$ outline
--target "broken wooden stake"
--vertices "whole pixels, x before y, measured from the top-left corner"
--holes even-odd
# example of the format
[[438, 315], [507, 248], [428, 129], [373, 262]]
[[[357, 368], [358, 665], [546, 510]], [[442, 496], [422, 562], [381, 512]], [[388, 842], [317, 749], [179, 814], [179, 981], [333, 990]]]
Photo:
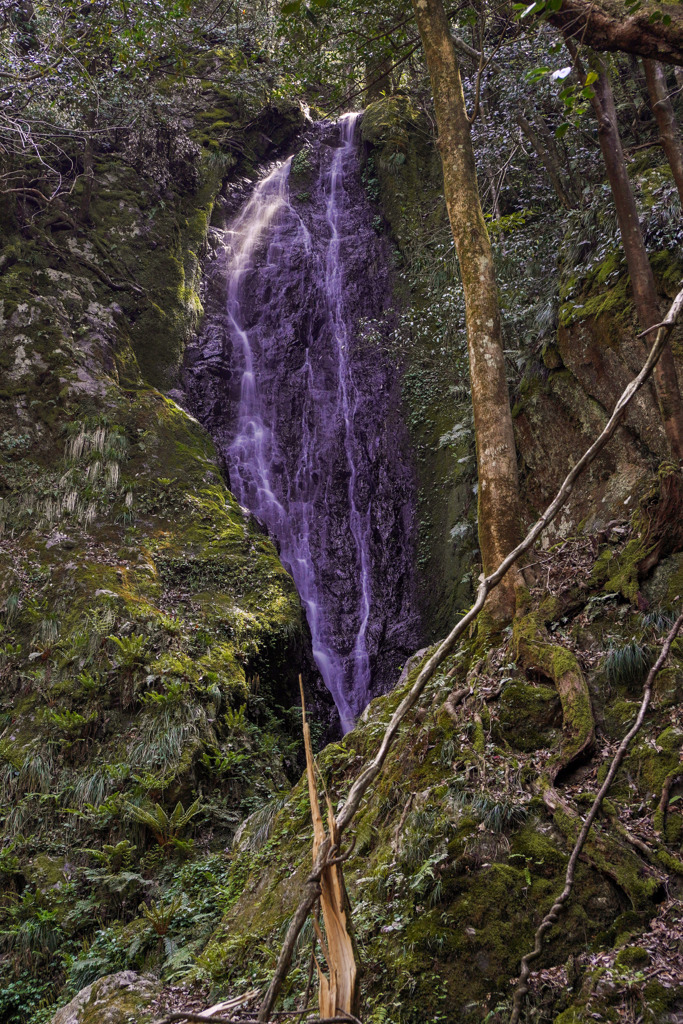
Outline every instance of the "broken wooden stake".
[[[326, 864], [323, 868], [320, 879], [320, 902], [326, 937], [326, 941], [316, 920], [313, 924], [329, 971], [326, 975], [316, 958], [319, 987], [319, 1009], [321, 1018], [331, 1018], [340, 1013], [351, 1015], [354, 1001], [357, 970], [352, 941], [348, 931], [345, 905], [345, 893], [341, 866], [336, 857], [335, 862]], [[319, 851], [327, 841], [331, 849], [338, 851], [339, 837], [333, 810], [329, 797], [326, 798], [329, 836], [326, 832], [320, 808], [309, 727], [306, 717], [305, 704], [302, 681], [300, 676], [303, 730], [306, 759], [306, 769], [314, 832], [313, 847], [313, 862], [317, 863]]]

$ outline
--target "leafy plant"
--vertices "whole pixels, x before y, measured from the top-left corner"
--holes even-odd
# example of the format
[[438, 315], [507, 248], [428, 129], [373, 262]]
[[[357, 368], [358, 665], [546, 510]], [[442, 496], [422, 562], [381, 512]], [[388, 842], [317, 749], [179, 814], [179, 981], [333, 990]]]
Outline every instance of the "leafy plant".
[[151, 902], [148, 904], [142, 904], [140, 908], [143, 915], [151, 925], [155, 933], [160, 937], [166, 936], [174, 919], [183, 902], [182, 897], [176, 896], [169, 903], [155, 902]]
[[631, 687], [640, 685], [644, 679], [652, 663], [652, 655], [647, 647], [634, 639], [619, 647], [613, 647], [608, 653], [604, 662], [604, 668], [606, 679], [611, 686], [617, 687], [622, 686]]
[[180, 834], [200, 810], [200, 800], [196, 800], [185, 810], [179, 801], [170, 816], [159, 803], [155, 804], [153, 811], [148, 811], [130, 803], [127, 804], [127, 810], [132, 819], [149, 828], [160, 847], [165, 848], [172, 846], [181, 848], [189, 846], [179, 838]]
[[118, 651], [118, 662], [121, 667], [128, 668], [132, 668], [143, 663], [147, 646], [147, 640], [143, 635], [133, 634], [129, 637], [118, 637], [114, 635], [110, 635], [106, 638], [115, 644]]
[[87, 735], [92, 725], [98, 718], [97, 712], [93, 711], [86, 715], [69, 709], [60, 710], [47, 708], [43, 713], [43, 719], [45, 723], [53, 728], [58, 732], [69, 738], [82, 738]]
[[245, 769], [243, 767], [248, 760], [248, 755], [243, 752], [228, 750], [222, 751], [216, 750], [212, 752], [205, 751], [202, 755], [201, 761], [213, 774], [231, 777], [239, 776], [243, 776]]
[[148, 706], [175, 705], [180, 704], [185, 701], [190, 691], [190, 685], [186, 680], [170, 679], [165, 685], [163, 690], [152, 690], [141, 696], [140, 700], [143, 705]]
[[18, 592], [14, 591], [7, 595], [2, 611], [7, 624], [11, 624], [16, 618], [20, 609], [21, 603], [21, 596]]
[[92, 855], [96, 861], [105, 865], [110, 872], [115, 873], [129, 869], [132, 864], [132, 860], [137, 847], [131, 844], [129, 840], [123, 839], [115, 845], [109, 844], [104, 844], [101, 851], [93, 849], [85, 851]]
[[7, 1024], [25, 1024], [28, 1016], [34, 1008], [38, 1007], [52, 992], [52, 982], [36, 976], [34, 972], [29, 970], [24, 970], [11, 980], [3, 978], [4, 984], [0, 985], [0, 1019]]
[[246, 726], [246, 705], [242, 705], [236, 709], [228, 709], [224, 717], [224, 721], [226, 726], [230, 732], [243, 732]]
[[97, 674], [93, 674], [85, 670], [80, 672], [77, 678], [82, 693], [87, 696], [93, 695], [99, 692], [103, 685], [102, 677]]
[[480, 821], [485, 828], [495, 833], [501, 833], [508, 829], [512, 829], [522, 824], [528, 815], [528, 806], [503, 799], [495, 799], [484, 793], [477, 793], [473, 795], [455, 792], [452, 798], [455, 804], [467, 810]]

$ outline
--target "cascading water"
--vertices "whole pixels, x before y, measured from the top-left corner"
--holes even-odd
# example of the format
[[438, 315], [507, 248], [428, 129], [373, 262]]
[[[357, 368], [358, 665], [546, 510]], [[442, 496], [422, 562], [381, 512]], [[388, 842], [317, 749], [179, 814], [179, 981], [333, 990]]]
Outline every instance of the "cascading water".
[[[283, 563], [290, 569], [307, 615], [315, 663], [338, 708], [343, 730], [347, 731], [370, 698], [390, 686], [398, 667], [418, 640], [412, 588], [414, 494], [404, 426], [401, 422], [397, 372], [379, 345], [389, 295], [386, 250], [372, 227], [373, 212], [362, 189], [355, 136], [358, 114], [342, 117], [333, 140], [321, 135], [311, 153], [319, 168], [310, 192], [296, 194], [291, 186], [291, 157], [259, 181], [247, 203], [224, 232], [211, 273], [204, 331], [187, 356], [187, 389], [198, 416], [210, 429], [224, 455], [232, 489], [239, 501], [260, 519], [277, 542]], [[373, 340], [368, 337], [369, 323], [375, 324]]]

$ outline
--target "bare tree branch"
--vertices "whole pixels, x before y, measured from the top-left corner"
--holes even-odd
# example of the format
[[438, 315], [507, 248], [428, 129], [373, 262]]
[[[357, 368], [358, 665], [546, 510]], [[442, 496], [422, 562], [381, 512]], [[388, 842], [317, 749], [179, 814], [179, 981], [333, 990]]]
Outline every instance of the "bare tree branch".
[[594, 800], [577, 838], [567, 866], [564, 888], [542, 920], [536, 932], [534, 948], [522, 958], [520, 975], [515, 990], [510, 1024], [518, 1024], [525, 997], [528, 991], [528, 980], [531, 973], [530, 964], [542, 953], [544, 935], [557, 920], [561, 909], [571, 894], [574, 883], [576, 866], [594, 820], [623, 760], [630, 743], [641, 728], [651, 698], [654, 681], [667, 658], [672, 644], [683, 625], [683, 612], [678, 618], [665, 640], [658, 658], [652, 667], [646, 680], [643, 696], [636, 720], [621, 742], [614, 756], [604, 781]]
[[568, 474], [551, 503], [519, 545], [508, 555], [495, 571], [481, 581], [474, 604], [442, 642], [421, 670], [413, 686], [394, 713], [375, 757], [355, 781], [337, 818], [340, 834], [351, 822], [365, 793], [380, 772], [402, 720], [420, 697], [427, 683], [451, 651], [459, 638], [476, 618], [483, 607], [487, 596], [500, 582], [511, 567], [534, 543], [567, 502], [581, 473], [597, 456], [611, 439], [622, 420], [628, 405], [649, 377], [661, 354], [675, 324], [683, 311], [683, 289], [674, 300], [642, 369], [621, 395], [605, 428]]
[[[415, 682], [394, 713], [386, 729], [377, 753], [352, 785], [346, 800], [336, 817], [336, 842], [340, 843], [343, 832], [350, 824], [367, 790], [380, 773], [404, 717], [417, 701], [436, 670], [452, 650], [457, 640], [475, 620], [483, 607], [487, 596], [500, 582], [511, 567], [534, 543], [566, 503], [580, 475], [605, 447], [619, 426], [629, 404], [648, 379], [661, 354], [676, 323], [683, 312], [683, 288], [674, 300], [642, 369], [626, 388], [618, 400], [611, 416], [601, 433], [568, 474], [551, 503], [522, 541], [504, 560], [495, 571], [481, 581], [474, 604], [437, 648], [421, 670]], [[290, 923], [274, 975], [259, 1012], [258, 1021], [262, 1024], [270, 1019], [272, 1008], [289, 969], [296, 940], [320, 892], [320, 879], [330, 857], [337, 852], [322, 845], [318, 853], [314, 870], [307, 880], [307, 888]]]

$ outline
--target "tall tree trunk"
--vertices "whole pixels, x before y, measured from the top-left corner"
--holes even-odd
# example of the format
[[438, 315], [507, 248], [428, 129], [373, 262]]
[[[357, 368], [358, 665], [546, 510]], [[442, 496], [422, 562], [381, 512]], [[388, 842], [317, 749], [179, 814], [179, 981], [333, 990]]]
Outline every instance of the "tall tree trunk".
[[[503, 352], [499, 304], [491, 247], [480, 204], [473, 149], [458, 61], [442, 0], [412, 0], [431, 80], [443, 170], [445, 197], [464, 288], [471, 384], [477, 452], [479, 489], [478, 494], [479, 538], [484, 571], [490, 574], [520, 540], [520, 507], [517, 463]], [[508, 574], [488, 607], [492, 619], [497, 623], [509, 622], [514, 613], [516, 575]]]
[[550, 180], [562, 206], [568, 210], [574, 208], [576, 204], [570, 196], [563, 182], [560, 165], [556, 152], [542, 142], [538, 131], [535, 130], [527, 119], [524, 112], [520, 110], [516, 115], [516, 119], [522, 131], [531, 144], [546, 170]]
[[93, 132], [96, 121], [96, 110], [89, 106], [86, 115], [87, 134], [83, 154], [83, 173], [84, 185], [79, 206], [79, 220], [86, 225], [90, 219], [90, 209], [92, 196], [94, 173], [94, 143]]
[[681, 201], [683, 205], [683, 145], [678, 130], [674, 111], [669, 96], [664, 68], [659, 62], [646, 59], [643, 63], [652, 108], [656, 119], [663, 148], [671, 168]]
[[391, 77], [392, 62], [386, 55], [379, 58], [368, 59], [365, 64], [365, 101], [366, 105], [392, 93], [393, 89]]
[[[593, 54], [590, 64], [599, 77], [594, 84], [592, 103], [597, 118], [599, 140], [613, 196], [637, 313], [642, 329], [646, 330], [659, 322], [661, 318], [655, 282], [645, 245], [619, 133], [615, 104], [608, 73], [598, 54]], [[654, 371], [656, 391], [662, 419], [674, 458], [680, 461], [683, 457], [683, 407], [671, 346], [667, 345]], [[646, 338], [650, 345], [654, 339], [654, 333]], [[576, 54], [575, 46], [569, 48]]]

